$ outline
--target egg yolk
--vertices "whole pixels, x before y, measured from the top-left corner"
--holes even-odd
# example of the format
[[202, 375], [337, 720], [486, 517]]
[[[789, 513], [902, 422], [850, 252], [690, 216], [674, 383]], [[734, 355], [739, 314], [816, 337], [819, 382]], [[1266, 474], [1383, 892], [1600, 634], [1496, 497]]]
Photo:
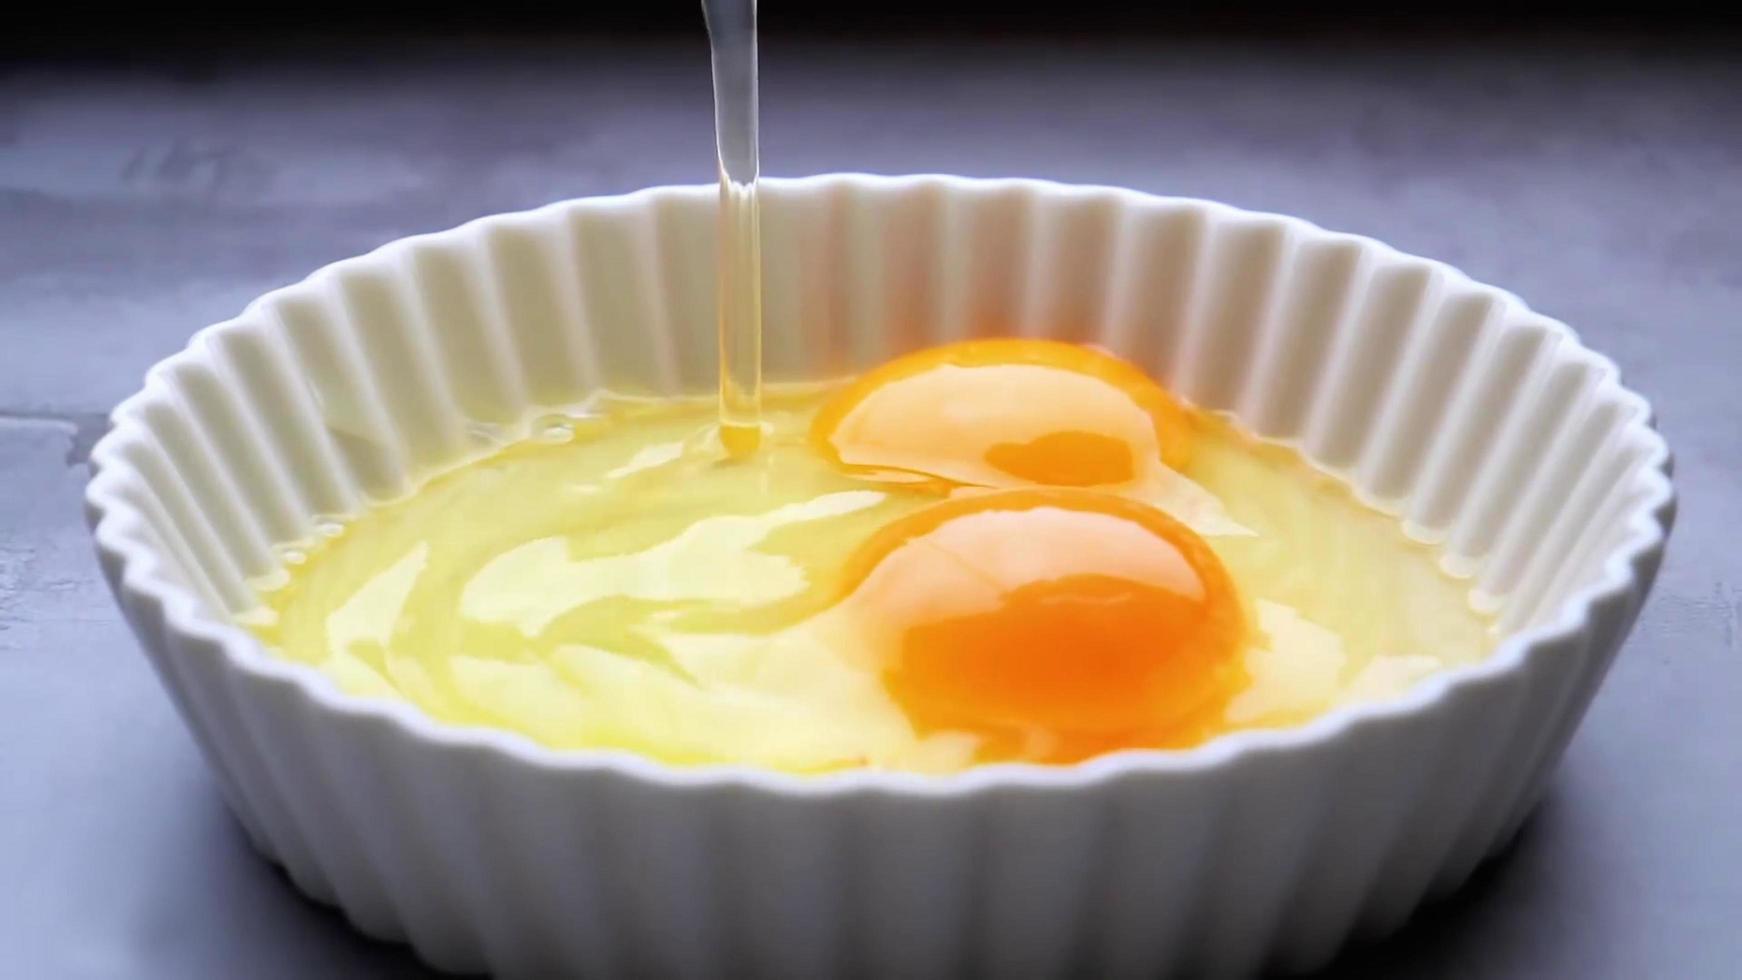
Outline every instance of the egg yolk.
[[860, 548], [849, 567], [847, 607], [876, 648], [886, 689], [920, 730], [965, 730], [983, 737], [983, 760], [1018, 759], [1065, 764], [1124, 747], [1179, 747], [1206, 738], [1220, 709], [1243, 681], [1244, 614], [1229, 575], [1201, 537], [1159, 510], [1123, 498], [1083, 489], [1036, 488], [987, 492], [943, 501], [885, 526]]
[[1095, 349], [1062, 342], [1027, 339], [983, 339], [927, 349], [893, 360], [857, 379], [821, 410], [812, 427], [812, 440], [824, 455], [844, 467], [923, 474], [952, 484], [989, 487], [1051, 486], [1106, 487], [1132, 482], [1158, 462], [1180, 470], [1189, 455], [1191, 427], [1185, 409], [1134, 365]]

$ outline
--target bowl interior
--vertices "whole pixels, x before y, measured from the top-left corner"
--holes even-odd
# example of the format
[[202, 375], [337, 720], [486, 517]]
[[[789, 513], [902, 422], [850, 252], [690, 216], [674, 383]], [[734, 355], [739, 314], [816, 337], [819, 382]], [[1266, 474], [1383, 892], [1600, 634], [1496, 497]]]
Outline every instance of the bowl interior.
[[[1627, 573], [1627, 560], [1663, 536], [1667, 454], [1642, 400], [1619, 386], [1613, 364], [1580, 346], [1566, 327], [1447, 267], [1297, 221], [1198, 202], [1028, 181], [834, 177], [768, 182], [764, 217], [766, 369], [773, 380], [842, 374], [919, 346], [984, 335], [1044, 336], [1100, 344], [1133, 361], [1200, 406], [1231, 412], [1250, 431], [1297, 446], [1313, 462], [1348, 479], [1370, 503], [1399, 515], [1412, 534], [1437, 542], [1514, 632], [1578, 616], [1580, 597]], [[266, 296], [153, 370], [143, 391], [116, 410], [116, 429], [97, 450], [93, 506], [169, 586], [192, 590], [215, 618], [253, 605], [249, 580], [279, 567], [275, 545], [311, 536], [318, 520], [407, 492], [429, 473], [516, 436], [532, 416], [578, 402], [600, 387], [643, 393], [707, 392], [715, 379], [713, 189], [702, 186], [570, 202], [395, 243]]]

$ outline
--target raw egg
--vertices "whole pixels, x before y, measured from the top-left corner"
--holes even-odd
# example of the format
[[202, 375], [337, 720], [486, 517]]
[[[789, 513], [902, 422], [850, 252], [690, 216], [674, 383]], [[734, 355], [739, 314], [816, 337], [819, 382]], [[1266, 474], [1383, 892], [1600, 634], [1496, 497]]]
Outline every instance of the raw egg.
[[1145, 504], [1088, 490], [1048, 488], [991, 492], [949, 500], [891, 522], [871, 537], [850, 562], [848, 607], [884, 655], [884, 677], [890, 693], [922, 730], [970, 731], [984, 738], [982, 759], [1014, 758], [1066, 763], [1119, 747], [1160, 746], [1195, 741], [1240, 684], [1245, 621], [1235, 587], [1214, 552], [1189, 528]]
[[558, 749], [623, 749], [675, 765], [751, 765], [801, 774], [860, 768], [942, 774], [989, 762], [1069, 763], [1119, 749], [1186, 747], [1246, 727], [1299, 724], [1336, 705], [1392, 695], [1439, 668], [1478, 660], [1491, 646], [1490, 623], [1468, 605], [1467, 585], [1443, 573], [1436, 554], [1283, 447], [1260, 444], [1218, 417], [1185, 409], [1137, 369], [1098, 351], [1048, 341], [975, 341], [911, 355], [845, 384], [770, 387], [762, 443], [749, 458], [731, 458], [718, 443], [715, 399], [596, 398], [566, 420], [528, 419], [530, 437], [431, 477], [410, 494], [349, 515], [335, 533], [287, 544], [301, 559], [258, 585], [261, 604], [242, 619], [275, 652], [318, 669], [351, 695], [405, 701], [444, 723], [506, 729]]
[[1190, 460], [1191, 418], [1170, 395], [1131, 364], [1095, 349], [1056, 341], [1028, 339], [982, 339], [927, 349], [893, 360], [858, 378], [821, 409], [812, 425], [812, 440], [824, 455], [839, 464], [861, 470], [917, 474], [954, 484], [987, 487], [1045, 486], [1116, 487], [1138, 482], [1160, 463], [1178, 471]]

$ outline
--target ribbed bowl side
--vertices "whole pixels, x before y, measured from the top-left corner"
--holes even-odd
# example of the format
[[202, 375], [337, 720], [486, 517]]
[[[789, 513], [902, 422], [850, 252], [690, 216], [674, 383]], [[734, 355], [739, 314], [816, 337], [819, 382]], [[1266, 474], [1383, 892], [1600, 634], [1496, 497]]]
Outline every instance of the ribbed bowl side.
[[712, 190], [698, 187], [568, 203], [396, 243], [265, 297], [155, 369], [96, 450], [89, 504], [100, 556], [120, 604], [253, 842], [311, 896], [337, 905], [366, 934], [408, 941], [436, 967], [510, 975], [1027, 976], [1232, 976], [1321, 965], [1350, 937], [1391, 931], [1426, 897], [1456, 888], [1526, 817], [1650, 588], [1673, 511], [1665, 452], [1641, 399], [1620, 387], [1611, 364], [1509, 295], [1367, 240], [1217, 205], [1026, 181], [840, 177], [769, 183], [765, 215], [768, 374], [776, 379], [841, 374], [923, 345], [1001, 333], [1098, 343], [1136, 362], [1198, 405], [1231, 412], [1252, 431], [1293, 445], [1445, 552], [1516, 635], [1491, 663], [1431, 682], [1396, 705], [1318, 721], [1300, 733], [1248, 733], [1177, 760], [1139, 752], [1101, 761], [1079, 775], [1021, 769], [954, 782], [871, 776], [818, 784], [727, 774], [671, 777], [642, 762], [551, 754], [512, 737], [436, 726], [407, 707], [348, 699], [311, 671], [273, 658], [228, 621], [252, 602], [249, 581], [278, 567], [280, 545], [314, 534], [321, 521], [409, 491], [428, 473], [515, 436], [533, 414], [572, 404], [601, 387], [649, 393], [703, 392], [714, 378]]

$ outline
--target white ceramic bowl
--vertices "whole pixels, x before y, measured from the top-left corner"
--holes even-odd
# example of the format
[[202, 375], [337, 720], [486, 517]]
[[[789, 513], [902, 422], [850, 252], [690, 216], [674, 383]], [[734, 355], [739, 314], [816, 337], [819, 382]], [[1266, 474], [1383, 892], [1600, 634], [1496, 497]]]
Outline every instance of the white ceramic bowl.
[[702, 391], [713, 381], [712, 188], [674, 188], [564, 203], [395, 243], [266, 296], [155, 368], [94, 451], [88, 504], [98, 550], [117, 597], [256, 847], [369, 935], [407, 940], [435, 966], [516, 975], [884, 975], [1229, 975], [1321, 964], [1351, 935], [1390, 931], [1425, 897], [1452, 889], [1513, 834], [1535, 801], [1649, 589], [1673, 515], [1668, 454], [1643, 400], [1620, 386], [1613, 365], [1510, 295], [1369, 240], [1214, 204], [1028, 181], [831, 176], [767, 183], [765, 221], [770, 374], [813, 375], [866, 365], [915, 346], [993, 331], [1098, 342], [1143, 366], [1194, 403], [1234, 412], [1249, 429], [1293, 443], [1472, 572], [1512, 633], [1485, 663], [1436, 675], [1395, 701], [1335, 711], [1295, 730], [1240, 732], [1187, 752], [1123, 752], [1074, 767], [992, 766], [942, 778], [864, 772], [805, 778], [739, 768], [675, 769], [616, 752], [552, 752], [510, 733], [441, 726], [408, 705], [345, 696], [314, 670], [273, 657], [227, 617], [251, 603], [245, 580], [275, 567], [273, 544], [311, 535], [315, 519], [405, 491], [425, 474], [604, 384], [658, 391]]

